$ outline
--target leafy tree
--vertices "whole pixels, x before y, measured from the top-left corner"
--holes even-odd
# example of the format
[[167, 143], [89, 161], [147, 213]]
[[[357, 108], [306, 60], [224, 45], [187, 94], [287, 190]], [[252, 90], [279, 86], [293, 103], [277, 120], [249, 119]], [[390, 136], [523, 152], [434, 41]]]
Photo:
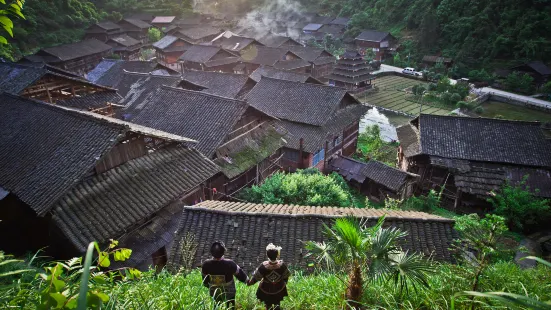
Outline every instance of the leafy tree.
[[541, 199], [537, 197], [531, 192], [529, 187], [526, 185], [527, 177], [526, 177], [517, 185], [513, 185], [508, 182], [504, 184], [500, 190], [493, 193], [493, 197], [488, 199], [495, 209], [495, 214], [502, 216], [506, 219], [507, 224], [511, 229], [520, 231], [525, 230], [533, 226], [537, 225], [547, 220], [551, 217], [551, 211], [550, 200]]
[[160, 40], [161, 38], [161, 32], [159, 29], [155, 28], [150, 28], [148, 31], [148, 35], [150, 43], [151, 42], [156, 42]]
[[313, 258], [317, 264], [346, 271], [348, 275], [347, 286], [345, 296], [351, 306], [359, 309], [360, 301], [364, 287], [364, 278], [374, 281], [381, 280], [393, 281], [402, 294], [404, 288], [407, 294], [410, 287], [428, 287], [427, 275], [433, 268], [418, 254], [409, 255], [399, 247], [399, 241], [408, 234], [394, 227], [383, 228], [384, 215], [375, 226], [369, 227], [366, 222], [361, 222], [355, 218], [338, 218], [331, 227], [324, 225], [324, 232], [327, 242], [318, 242], [310, 241], [306, 242], [306, 248], [309, 252], [308, 256]]
[[526, 74], [519, 74], [518, 72], [514, 72], [509, 74], [504, 81], [504, 85], [507, 89], [512, 91], [516, 91], [527, 94], [531, 92], [533, 88], [533, 83], [534, 79], [530, 75]]
[[454, 247], [459, 255], [459, 259], [463, 261], [473, 274], [470, 291], [478, 291], [481, 276], [484, 271], [489, 265], [493, 257], [499, 253], [500, 249], [499, 239], [507, 230], [505, 223], [505, 219], [501, 216], [489, 214], [482, 220], [477, 214], [470, 214], [456, 218], [455, 228], [460, 235], [461, 239], [456, 241]]
[[423, 94], [426, 90], [426, 88], [421, 84], [417, 84], [412, 87], [412, 91], [414, 95], [419, 96]]
[[[17, 0], [12, 3], [8, 3], [4, 0], [0, 0], [0, 25], [4, 31], [13, 37], [13, 32], [14, 26], [13, 22], [10, 17], [21, 18], [25, 18], [21, 11], [23, 7], [25, 0]], [[7, 40], [4, 36], [0, 35], [0, 44], [8, 44]]]
[[359, 135], [358, 142], [358, 159], [363, 161], [372, 159], [380, 161], [390, 166], [395, 167], [396, 165], [396, 152], [397, 144], [392, 142], [386, 142], [382, 140], [381, 135], [380, 126], [376, 125], [367, 126], [363, 132]]
[[262, 185], [245, 189], [239, 194], [239, 198], [254, 203], [283, 204], [318, 206], [327, 206], [348, 207], [352, 206], [352, 199], [349, 188], [345, 180], [339, 175], [335, 173], [328, 175], [324, 175], [316, 169], [308, 169], [304, 170], [299, 170], [295, 173], [288, 174], [279, 172], [266, 179]]
[[548, 82], [542, 86], [540, 90], [541, 92], [549, 97], [551, 97], [551, 81]]
[[468, 76], [469, 79], [474, 82], [485, 82], [489, 83], [493, 82], [494, 78], [493, 76], [488, 73], [485, 69], [481, 69], [479, 70], [473, 70], [469, 71]]

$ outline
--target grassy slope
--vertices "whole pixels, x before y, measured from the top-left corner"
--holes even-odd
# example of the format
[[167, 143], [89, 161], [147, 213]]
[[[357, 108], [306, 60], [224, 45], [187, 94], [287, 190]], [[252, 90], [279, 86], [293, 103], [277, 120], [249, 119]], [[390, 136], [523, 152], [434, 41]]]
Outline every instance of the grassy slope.
[[[165, 272], [158, 275], [149, 273], [139, 281], [117, 285], [111, 293], [111, 300], [105, 309], [212, 309], [211, 301], [208, 295], [208, 290], [202, 286], [199, 271], [194, 271], [186, 277], [180, 274], [173, 276]], [[468, 281], [470, 277], [459, 267], [450, 265], [438, 265], [436, 269], [437, 273], [429, 278], [432, 290], [412, 291], [409, 296], [400, 298], [399, 294], [393, 290], [391, 284], [368, 283], [363, 302], [370, 308], [393, 309], [448, 309], [452, 297], [455, 293], [469, 289]], [[288, 285], [289, 295], [282, 304], [284, 309], [337, 309], [343, 306], [344, 283], [335, 275], [326, 273], [306, 277], [295, 271]], [[542, 267], [530, 270], [521, 270], [512, 263], [499, 263], [494, 265], [484, 274], [482, 286], [483, 291], [500, 290], [524, 294], [524, 286], [531, 296], [547, 300], [551, 299], [549, 292], [551, 280], [551, 273]], [[242, 284], [237, 284], [237, 299], [238, 309], [262, 309], [262, 305], [255, 298], [256, 287], [247, 287]], [[462, 309], [467, 305], [460, 302], [457, 308]]]

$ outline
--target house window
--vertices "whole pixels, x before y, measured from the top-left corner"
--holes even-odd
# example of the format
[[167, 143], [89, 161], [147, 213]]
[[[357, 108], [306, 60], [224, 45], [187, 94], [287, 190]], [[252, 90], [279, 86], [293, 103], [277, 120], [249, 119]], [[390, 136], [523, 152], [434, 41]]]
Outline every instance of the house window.
[[324, 160], [325, 152], [324, 148], [321, 148], [319, 151], [314, 154], [313, 161], [313, 166], [317, 165], [320, 161]]
[[284, 158], [291, 161], [295, 162], [299, 162], [299, 152], [295, 150], [286, 149], [284, 152]]

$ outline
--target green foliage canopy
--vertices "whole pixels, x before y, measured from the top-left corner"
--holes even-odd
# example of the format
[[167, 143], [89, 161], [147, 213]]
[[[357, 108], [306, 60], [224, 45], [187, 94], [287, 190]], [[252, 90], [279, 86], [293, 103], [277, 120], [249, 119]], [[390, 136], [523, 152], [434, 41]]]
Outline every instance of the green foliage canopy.
[[352, 205], [352, 198], [350, 193], [350, 189], [345, 180], [339, 175], [335, 173], [328, 175], [324, 175], [316, 169], [309, 169], [305, 170], [299, 170], [295, 173], [288, 174], [279, 172], [266, 179], [262, 185], [245, 189], [240, 193], [239, 198], [253, 203], [282, 204], [305, 205], [314, 206], [326, 206], [349, 207]]

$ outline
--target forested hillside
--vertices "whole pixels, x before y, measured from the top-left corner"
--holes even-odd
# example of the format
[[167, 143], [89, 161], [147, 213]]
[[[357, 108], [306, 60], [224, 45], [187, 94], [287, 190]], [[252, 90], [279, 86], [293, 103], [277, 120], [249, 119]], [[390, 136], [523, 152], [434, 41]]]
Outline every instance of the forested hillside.
[[323, 0], [321, 7], [323, 13], [352, 17], [350, 35], [355, 35], [362, 29], [376, 29], [389, 31], [402, 39], [405, 55], [410, 54], [418, 60], [425, 54], [441, 54], [453, 58], [460, 67], [476, 67], [480, 66], [491, 67], [510, 64], [511, 61], [540, 60], [547, 62], [551, 61], [551, 0], [340, 0]]

